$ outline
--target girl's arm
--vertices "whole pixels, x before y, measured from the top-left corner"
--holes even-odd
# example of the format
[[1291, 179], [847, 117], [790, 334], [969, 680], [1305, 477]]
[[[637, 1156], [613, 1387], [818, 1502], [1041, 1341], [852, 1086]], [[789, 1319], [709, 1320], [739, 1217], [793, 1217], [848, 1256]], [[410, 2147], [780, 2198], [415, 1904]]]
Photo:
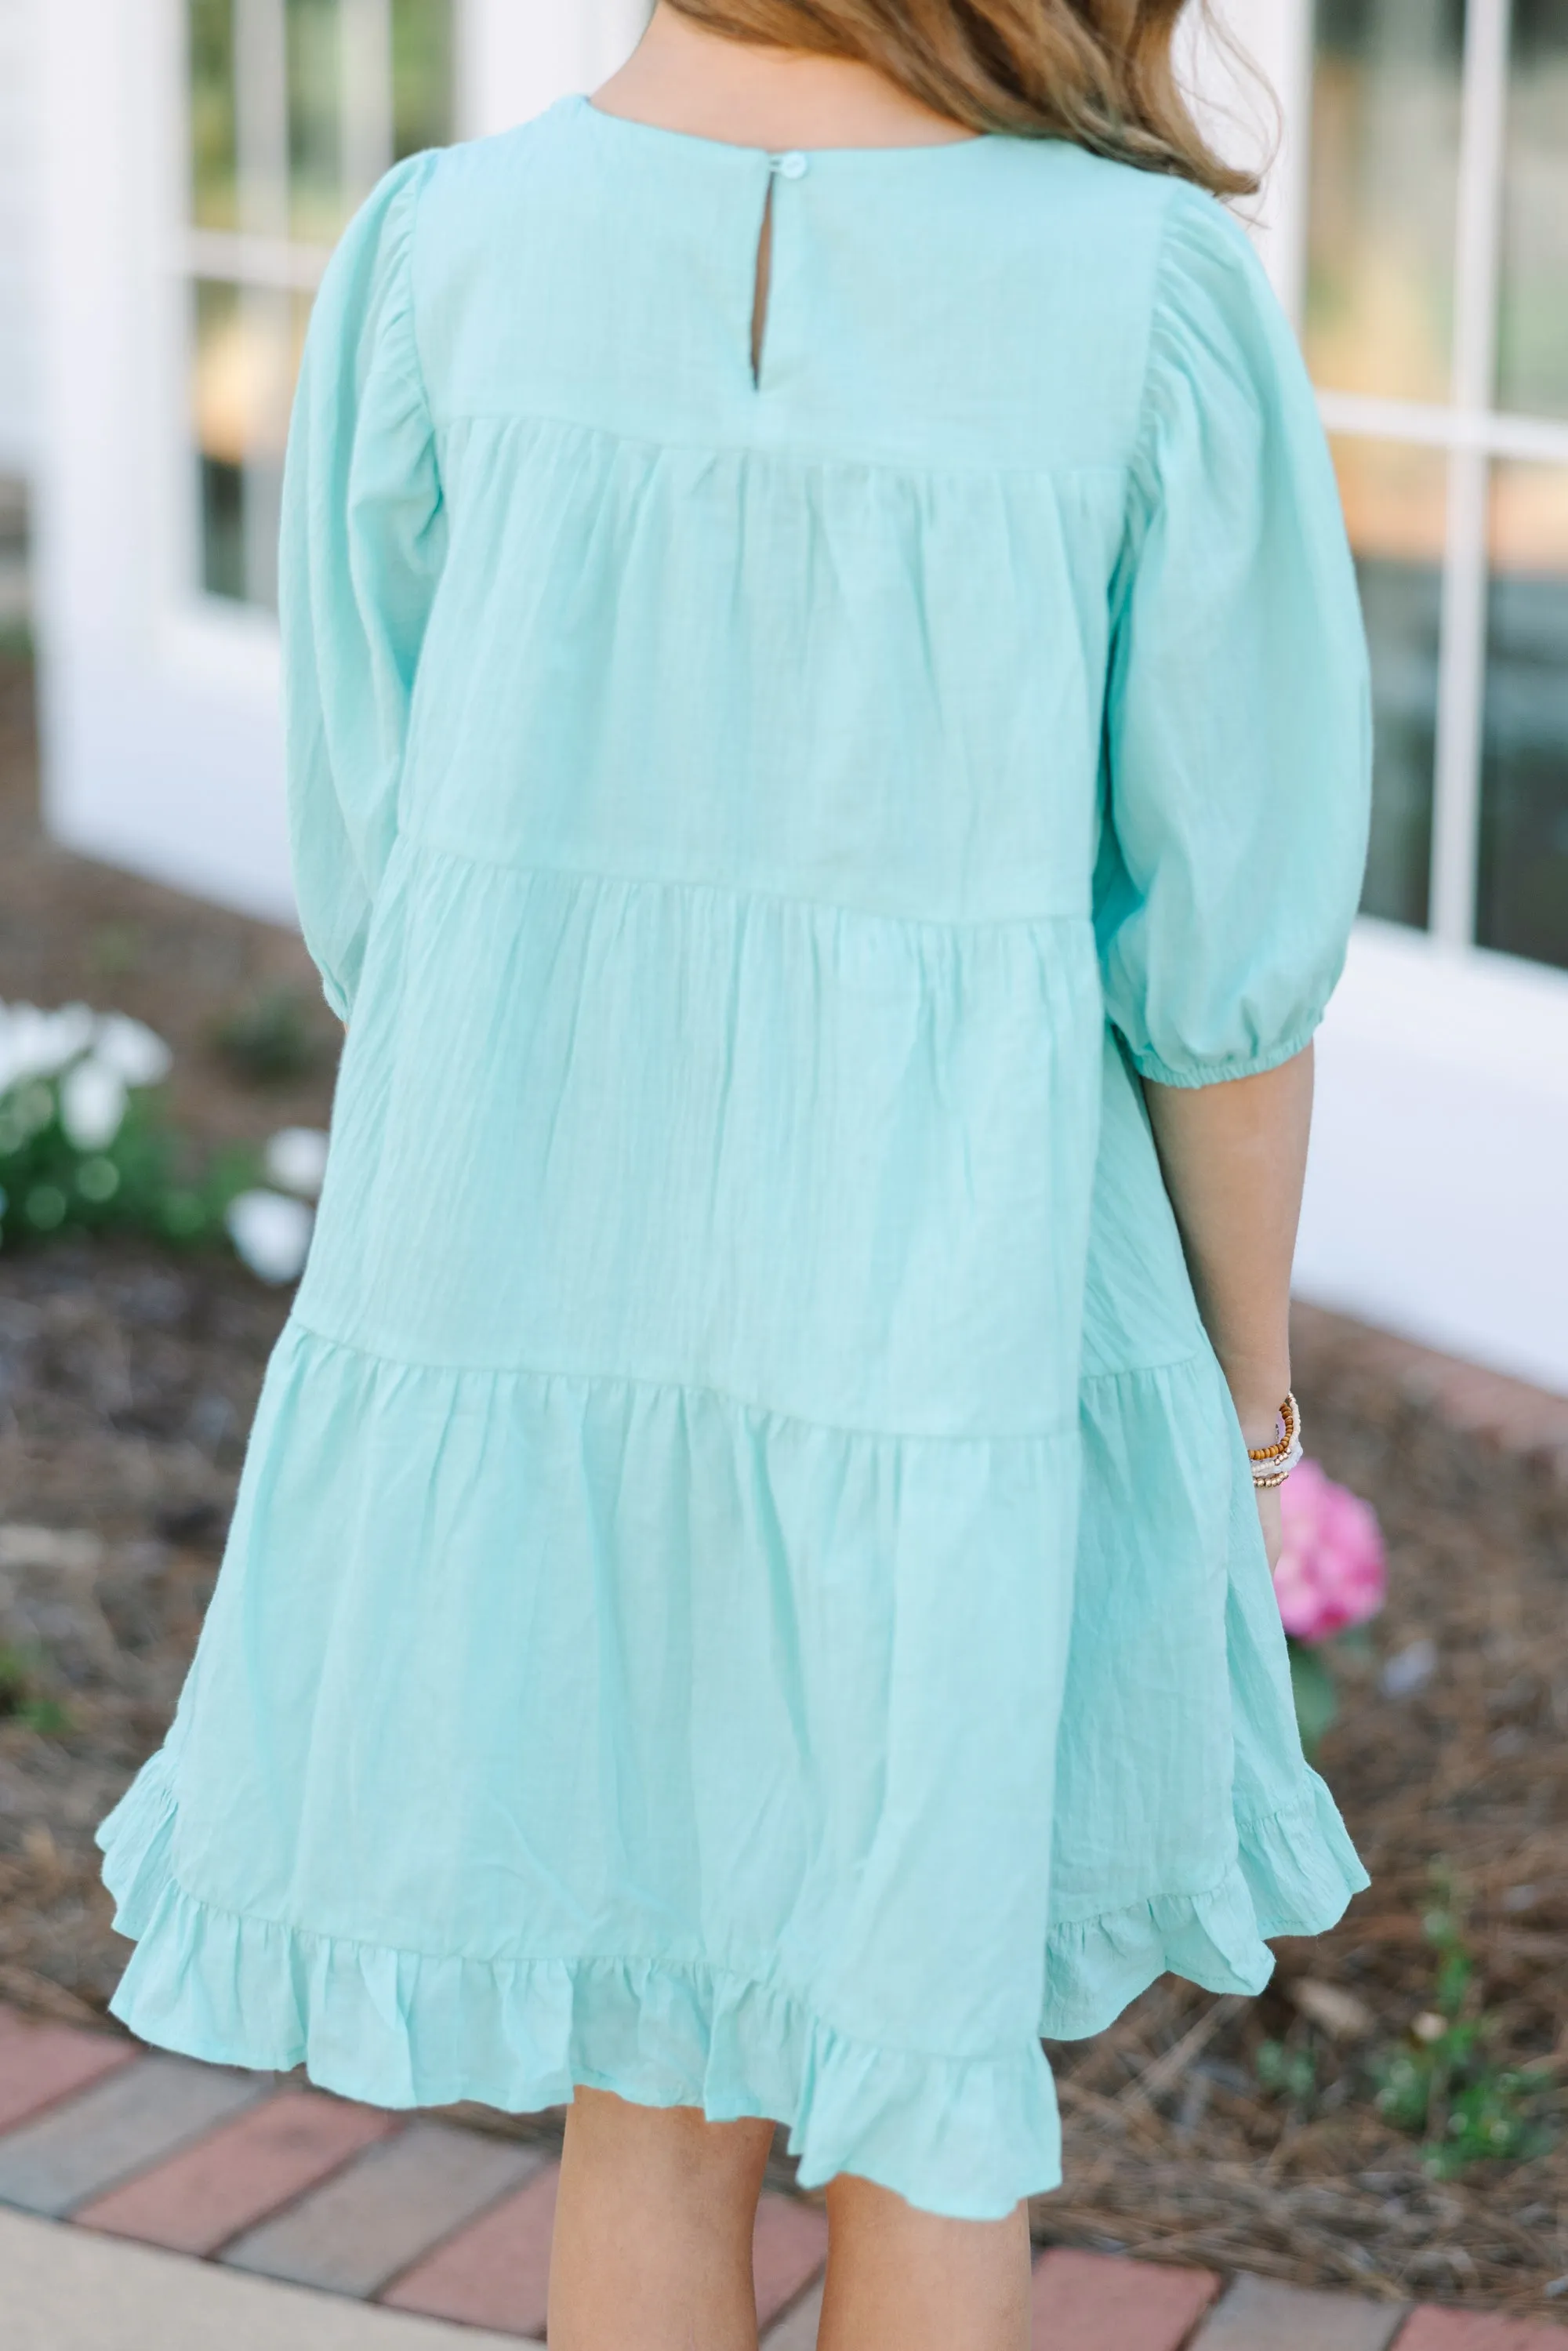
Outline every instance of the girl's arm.
[[[1304, 1178], [1313, 1083], [1312, 1050], [1312, 1046], [1265, 1073], [1200, 1087], [1173, 1087], [1145, 1079], [1145, 1089], [1166, 1184], [1176, 1217], [1200, 1313], [1228, 1382], [1249, 1447], [1273, 1443], [1278, 1408], [1291, 1384], [1289, 1327], [1290, 1281]], [[1258, 1502], [1271, 1565], [1280, 1549], [1280, 1489], [1259, 1490]]]

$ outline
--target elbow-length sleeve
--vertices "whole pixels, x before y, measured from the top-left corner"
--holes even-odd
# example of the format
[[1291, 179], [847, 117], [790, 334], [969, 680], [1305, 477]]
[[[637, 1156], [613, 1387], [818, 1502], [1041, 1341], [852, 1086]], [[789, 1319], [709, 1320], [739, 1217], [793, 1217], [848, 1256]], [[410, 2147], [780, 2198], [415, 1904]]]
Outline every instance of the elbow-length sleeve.
[[1208, 194], [1177, 182], [1167, 210], [1122, 554], [1114, 580], [1105, 711], [1103, 820], [1095, 891], [1096, 926], [1108, 1012], [1143, 1076], [1187, 1088], [1249, 1075], [1288, 1060], [1308, 1043], [1341, 969], [1363, 879], [1370, 803], [1371, 728], [1367, 653], [1355, 580], [1326, 440], [1298, 345], [1245, 233]]
[[279, 569], [287, 829], [300, 929], [334, 1012], [347, 1021], [358, 981], [372, 903], [396, 831], [398, 789], [416, 665], [444, 548], [444, 524], [434, 441], [415, 340], [410, 272], [415, 206], [434, 154], [421, 154], [392, 169], [350, 222], [326, 270], [309, 322], [289, 431], [284, 477]]

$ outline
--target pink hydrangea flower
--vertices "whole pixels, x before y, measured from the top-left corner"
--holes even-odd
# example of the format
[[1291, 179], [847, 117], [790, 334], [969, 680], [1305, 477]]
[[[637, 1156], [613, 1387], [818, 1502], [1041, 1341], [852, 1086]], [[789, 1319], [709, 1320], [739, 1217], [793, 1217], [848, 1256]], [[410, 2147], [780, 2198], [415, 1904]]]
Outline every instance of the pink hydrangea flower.
[[1301, 1642], [1317, 1645], [1379, 1613], [1385, 1597], [1385, 1548], [1375, 1511], [1369, 1504], [1330, 1479], [1317, 1461], [1305, 1458], [1281, 1487], [1283, 1547], [1273, 1574], [1274, 1584], [1286, 1632]]

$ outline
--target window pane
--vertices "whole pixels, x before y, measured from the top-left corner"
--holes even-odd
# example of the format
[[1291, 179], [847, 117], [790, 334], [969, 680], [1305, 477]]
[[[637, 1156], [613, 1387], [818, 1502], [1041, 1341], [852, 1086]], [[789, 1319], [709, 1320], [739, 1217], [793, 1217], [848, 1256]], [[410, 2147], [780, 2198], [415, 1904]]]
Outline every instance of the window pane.
[[[199, 228], [242, 229], [263, 239], [318, 247], [334, 243], [351, 211], [396, 156], [446, 141], [453, 134], [453, 0], [187, 0], [192, 144], [192, 221]], [[277, 268], [266, 252], [257, 259], [258, 282], [204, 279], [192, 283], [193, 367], [191, 406], [200, 519], [200, 580], [207, 593], [264, 606], [276, 603], [277, 523], [287, 425], [309, 304], [306, 297], [261, 281]]]
[[342, 145], [340, 127], [340, 51], [338, 0], [287, 0], [287, 26], [289, 199], [290, 234], [306, 241], [332, 242], [343, 225], [349, 210], [342, 183]]
[[393, 152], [397, 159], [451, 140], [454, 134], [453, 0], [392, 0]]
[[1568, 0], [1514, 0], [1511, 72], [1507, 126], [1499, 344], [1499, 399], [1504, 406], [1539, 413], [1568, 414]]
[[1375, 735], [1373, 823], [1362, 909], [1369, 914], [1422, 927], [1427, 922], [1447, 467], [1439, 451], [1340, 435], [1332, 444], [1358, 578], [1372, 665]]
[[1311, 136], [1311, 200], [1305, 340], [1312, 374], [1325, 387], [1378, 396], [1443, 400], [1449, 386], [1463, 0], [1319, 0]]
[[1495, 468], [1491, 508], [1491, 561], [1478, 927], [1480, 944], [1568, 968], [1568, 468], [1501, 463]]
[[288, 416], [308, 310], [304, 298], [277, 289], [206, 280], [195, 284], [193, 415], [198, 466], [204, 588], [212, 594], [263, 604], [276, 602], [277, 511]]
[[237, 220], [233, 0], [190, 0], [187, 17], [192, 219], [200, 227], [232, 231]]

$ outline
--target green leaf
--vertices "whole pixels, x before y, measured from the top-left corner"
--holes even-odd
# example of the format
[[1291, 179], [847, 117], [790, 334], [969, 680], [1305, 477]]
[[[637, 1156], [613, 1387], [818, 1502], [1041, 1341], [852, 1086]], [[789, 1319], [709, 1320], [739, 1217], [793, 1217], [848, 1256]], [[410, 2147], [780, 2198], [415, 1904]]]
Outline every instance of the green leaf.
[[1338, 1712], [1337, 1692], [1330, 1667], [1319, 1650], [1291, 1640], [1288, 1644], [1292, 1690], [1299, 1730], [1304, 1753], [1310, 1761]]

